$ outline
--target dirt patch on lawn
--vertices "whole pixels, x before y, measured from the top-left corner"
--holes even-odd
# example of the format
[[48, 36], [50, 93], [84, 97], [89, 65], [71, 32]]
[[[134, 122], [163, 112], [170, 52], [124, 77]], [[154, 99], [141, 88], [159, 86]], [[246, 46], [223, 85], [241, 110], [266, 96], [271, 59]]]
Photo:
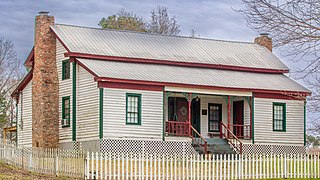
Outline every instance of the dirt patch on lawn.
[[62, 177], [57, 177], [49, 175], [42, 174], [36, 173], [31, 172], [24, 170], [8, 165], [4, 164], [5, 163], [0, 163], [0, 179], [18, 180], [22, 179], [25, 180], [65, 180], [70, 179], [72, 178]]

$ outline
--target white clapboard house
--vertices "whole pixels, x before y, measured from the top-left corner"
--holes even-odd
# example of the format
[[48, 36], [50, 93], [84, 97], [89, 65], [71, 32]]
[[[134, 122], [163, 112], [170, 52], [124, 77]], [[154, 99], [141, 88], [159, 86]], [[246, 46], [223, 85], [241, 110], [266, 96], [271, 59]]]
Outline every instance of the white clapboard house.
[[[311, 92], [287, 76], [289, 68], [272, 53], [272, 40], [265, 33], [256, 38], [254, 42], [238, 42], [177, 36], [172, 36], [66, 25], [54, 23], [53, 17], [43, 12], [36, 17], [35, 44], [25, 64], [30, 69], [13, 94], [17, 98], [18, 146], [41, 146], [37, 140], [50, 141], [56, 137], [55, 146], [62, 148], [80, 148], [94, 151], [191, 153], [196, 151], [209, 153], [214, 148], [225, 142], [237, 153], [264, 152], [300, 152], [304, 150], [306, 129], [306, 98]], [[36, 93], [39, 84], [38, 80], [52, 71], [57, 71], [57, 102], [49, 102], [53, 105], [42, 106], [47, 101], [35, 102], [40, 92], [46, 92], [46, 88]], [[44, 112], [59, 113], [52, 124], [45, 115], [40, 121], [34, 121], [40, 108]], [[40, 67], [40, 61], [45, 61], [44, 56], [49, 58], [53, 56], [54, 64]], [[43, 131], [51, 132], [39, 137], [39, 122]], [[42, 82], [50, 90], [50, 79]], [[53, 41], [45, 41], [46, 36], [54, 37]], [[40, 70], [43, 74], [38, 78]]]

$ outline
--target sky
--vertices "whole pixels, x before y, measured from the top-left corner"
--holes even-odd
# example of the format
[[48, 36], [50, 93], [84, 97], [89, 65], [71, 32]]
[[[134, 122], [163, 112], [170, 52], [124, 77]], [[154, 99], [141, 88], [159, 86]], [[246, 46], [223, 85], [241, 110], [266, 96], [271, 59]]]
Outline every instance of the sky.
[[31, 0], [0, 0], [0, 37], [10, 40], [14, 43], [18, 56], [24, 62], [33, 45], [34, 35], [34, 20], [39, 11], [49, 11], [51, 15], [55, 16], [55, 20], [57, 23], [77, 25], [81, 26], [98, 27], [98, 23], [102, 17], [107, 17], [116, 13], [122, 8], [135, 13], [147, 19], [150, 19], [151, 9], [155, 9], [158, 5], [167, 7], [170, 16], [175, 16], [178, 23], [181, 27], [181, 31], [180, 35], [184, 35], [189, 36], [193, 28], [200, 37], [215, 39], [242, 41], [252, 41], [259, 34], [247, 27], [244, 17], [233, 9], [240, 9], [242, 5], [240, 0], [162, 0], [141, 0], [137, 1], [133, 0], [66, 0], [63, 1], [59, 0], [43, 0], [39, 1]]

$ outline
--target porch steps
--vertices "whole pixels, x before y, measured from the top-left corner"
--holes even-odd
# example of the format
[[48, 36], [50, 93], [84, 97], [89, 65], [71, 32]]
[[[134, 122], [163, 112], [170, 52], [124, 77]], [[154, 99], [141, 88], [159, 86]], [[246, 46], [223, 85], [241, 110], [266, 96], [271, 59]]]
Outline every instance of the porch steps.
[[[214, 137], [212, 138], [206, 138], [207, 144], [207, 153], [212, 154], [235, 154], [235, 151], [231, 148], [226, 139], [222, 139], [218, 137]], [[199, 147], [195, 146], [195, 150], [201, 154], [203, 154], [203, 149]]]

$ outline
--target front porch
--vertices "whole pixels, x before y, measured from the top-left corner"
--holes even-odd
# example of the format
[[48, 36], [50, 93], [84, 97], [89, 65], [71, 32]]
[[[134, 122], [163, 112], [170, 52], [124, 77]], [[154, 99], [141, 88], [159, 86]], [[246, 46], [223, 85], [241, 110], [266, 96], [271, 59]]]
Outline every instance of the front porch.
[[230, 95], [223, 92], [186, 92], [166, 91], [165, 94], [164, 108], [166, 127], [166, 137], [190, 137], [195, 145], [202, 147], [205, 153], [211, 138], [217, 138], [219, 137], [227, 140], [234, 148], [239, 153], [241, 153], [241, 145], [243, 140], [250, 141], [252, 137], [252, 99], [251, 93], [243, 94], [231, 93]]

